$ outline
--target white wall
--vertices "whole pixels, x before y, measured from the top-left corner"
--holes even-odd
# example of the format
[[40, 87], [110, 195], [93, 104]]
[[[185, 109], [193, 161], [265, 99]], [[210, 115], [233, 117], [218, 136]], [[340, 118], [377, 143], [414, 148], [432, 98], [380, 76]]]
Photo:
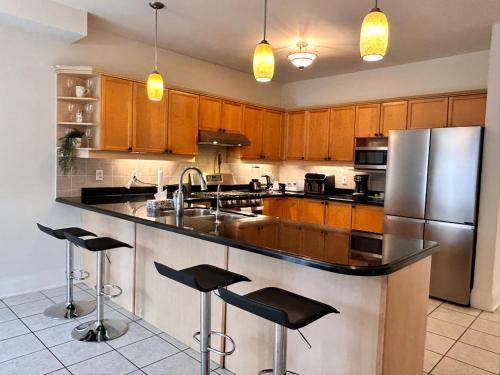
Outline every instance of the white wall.
[[488, 85], [488, 92], [483, 157], [483, 171], [481, 181], [481, 197], [479, 210], [478, 233], [474, 285], [471, 298], [472, 306], [488, 310], [493, 310], [500, 305], [500, 104], [500, 23], [496, 23], [493, 28], [491, 43]]
[[[58, 64], [94, 65], [113, 72], [146, 77], [152, 68], [153, 50], [150, 46], [99, 32], [90, 32], [88, 37], [72, 45], [37, 34], [26, 32], [7, 26], [0, 26], [0, 81], [2, 85], [0, 92], [0, 155], [2, 162], [0, 166], [0, 205], [2, 212], [0, 216], [0, 297], [62, 284], [64, 280], [64, 245], [39, 232], [34, 225], [37, 221], [54, 227], [79, 225], [79, 214], [77, 210], [55, 203], [55, 76], [52, 66]], [[281, 85], [258, 85], [251, 76], [218, 66], [162, 50], [159, 55], [159, 66], [167, 82], [172, 84], [211, 92], [263, 104], [280, 105]]]
[[382, 68], [291, 83], [283, 85], [283, 107], [288, 108], [334, 104], [386, 98], [476, 89], [484, 89], [487, 85], [488, 59], [488, 51], [482, 51], [473, 53]]

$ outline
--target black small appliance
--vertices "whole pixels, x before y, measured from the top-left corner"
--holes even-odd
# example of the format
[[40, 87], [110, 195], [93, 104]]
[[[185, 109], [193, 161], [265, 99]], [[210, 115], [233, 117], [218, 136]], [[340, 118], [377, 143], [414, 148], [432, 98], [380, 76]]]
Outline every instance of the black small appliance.
[[369, 175], [363, 174], [356, 174], [354, 177], [355, 187], [354, 191], [352, 195], [358, 197], [366, 197], [368, 193], [368, 185]]
[[304, 188], [305, 193], [310, 194], [327, 194], [332, 192], [335, 188], [335, 175], [327, 175], [319, 173], [305, 173]]
[[249, 184], [249, 189], [251, 192], [260, 191], [262, 190], [262, 186], [260, 180], [255, 178], [251, 180]]

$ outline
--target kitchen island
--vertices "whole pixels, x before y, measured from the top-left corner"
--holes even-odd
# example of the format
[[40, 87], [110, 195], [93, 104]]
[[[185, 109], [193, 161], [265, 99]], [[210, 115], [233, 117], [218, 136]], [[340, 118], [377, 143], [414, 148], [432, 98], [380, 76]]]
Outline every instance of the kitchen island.
[[[107, 270], [107, 282], [120, 285], [125, 291], [116, 302], [196, 349], [191, 333], [198, 330], [198, 296], [196, 292], [160, 276], [153, 267], [154, 260], [178, 269], [204, 263], [211, 264], [248, 276], [253, 282], [234, 285], [231, 289], [241, 294], [267, 286], [277, 286], [330, 304], [339, 310], [341, 314], [328, 316], [304, 328], [303, 332], [312, 345], [311, 351], [296, 332], [289, 335], [288, 368], [302, 374], [422, 374], [427, 304], [430, 273], [430, 255], [437, 250], [437, 243], [389, 235], [374, 235], [264, 216], [222, 213], [218, 225], [206, 209], [186, 209], [183, 219], [177, 218], [174, 212], [148, 213], [144, 198], [123, 196], [106, 203], [106, 199], [58, 198], [58, 202], [81, 208], [82, 226], [101, 235], [113, 236], [134, 246], [133, 250], [110, 251], [111, 265]], [[216, 298], [212, 302], [212, 329], [227, 333], [235, 339], [237, 347], [235, 354], [226, 358], [225, 367], [238, 374], [254, 374], [263, 368], [268, 368], [272, 360], [272, 323], [224, 304]], [[94, 267], [93, 255], [82, 251], [82, 261], [86, 269], [92, 271]], [[215, 338], [211, 345], [218, 346]]]

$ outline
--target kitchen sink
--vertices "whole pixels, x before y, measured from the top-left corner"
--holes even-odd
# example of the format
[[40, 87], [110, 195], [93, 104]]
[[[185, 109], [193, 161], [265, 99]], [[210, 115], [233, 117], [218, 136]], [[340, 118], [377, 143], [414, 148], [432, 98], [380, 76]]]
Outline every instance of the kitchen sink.
[[[193, 217], [200, 218], [215, 219], [215, 211], [213, 210], [202, 208], [184, 208], [184, 217]], [[220, 210], [219, 214], [219, 218], [223, 220], [234, 220], [247, 218], [252, 217], [256, 217], [257, 215], [249, 213], [245, 213], [232, 211]]]

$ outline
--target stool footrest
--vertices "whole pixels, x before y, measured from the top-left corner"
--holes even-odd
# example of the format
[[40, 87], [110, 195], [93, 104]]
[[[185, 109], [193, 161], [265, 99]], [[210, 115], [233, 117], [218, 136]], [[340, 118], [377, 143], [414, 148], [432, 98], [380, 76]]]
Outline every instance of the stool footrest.
[[[264, 369], [260, 371], [259, 371], [258, 375], [268, 374], [272, 374], [274, 370], [272, 369]], [[287, 370], [285, 373], [287, 375], [298, 375], [300, 374], [290, 371]]]
[[[82, 281], [88, 279], [90, 275], [90, 273], [86, 271], [77, 269], [79, 270], [74, 270], [73, 273], [72, 279], [75, 281]], [[77, 275], [75, 277], [75, 274], [79, 274]]]
[[[122, 294], [123, 292], [122, 288], [117, 285], [111, 284], [103, 284], [103, 288], [102, 292], [105, 297], [112, 298], [116, 298]], [[117, 293], [113, 294], [109, 293], [104, 291], [104, 287], [105, 288], [117, 289], [118, 291]], [[96, 285], [95, 287], [94, 285], [94, 289], [97, 289]]]
[[[217, 354], [221, 356], [225, 356], [233, 354], [236, 348], [235, 342], [234, 341], [230, 336], [218, 331], [210, 331], [209, 336], [215, 335], [223, 338], [229, 340], [232, 345], [232, 346], [231, 350], [225, 351], [224, 352], [214, 348], [210, 347], [207, 348], [209, 351]], [[196, 332], [193, 336], [194, 340], [198, 342], [199, 344], [200, 340], [199, 337], [200, 333], [201, 332]]]

